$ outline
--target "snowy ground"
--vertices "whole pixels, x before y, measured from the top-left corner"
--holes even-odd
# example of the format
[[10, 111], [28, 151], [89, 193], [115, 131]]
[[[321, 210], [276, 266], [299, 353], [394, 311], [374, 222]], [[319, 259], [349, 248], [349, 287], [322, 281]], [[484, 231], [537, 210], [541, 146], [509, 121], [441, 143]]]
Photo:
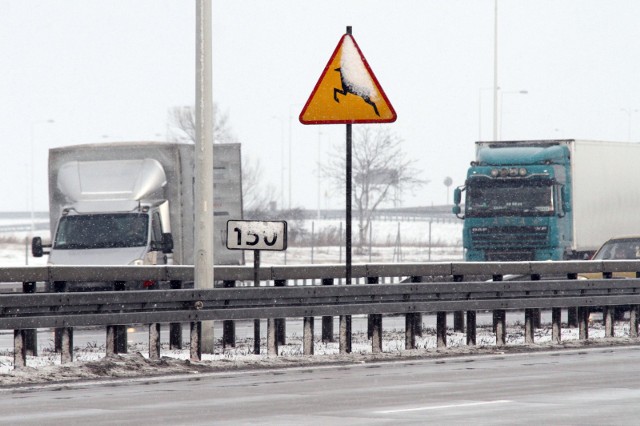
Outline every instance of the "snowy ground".
[[[315, 356], [303, 356], [301, 331], [288, 327], [287, 344], [279, 347], [279, 357], [266, 356], [266, 340], [262, 341], [262, 355], [252, 355], [253, 339], [246, 337], [237, 338], [235, 347], [223, 348], [218, 334], [214, 354], [204, 354], [200, 362], [189, 361], [188, 343], [183, 350], [169, 350], [167, 335], [162, 338], [161, 361], [148, 360], [148, 346], [143, 339], [130, 340], [127, 354], [105, 358], [104, 340], [86, 341], [74, 348], [74, 363], [60, 365], [60, 355], [52, 351], [53, 341], [39, 336], [39, 357], [28, 356], [26, 369], [13, 370], [12, 332], [6, 329], [0, 333], [4, 343], [0, 348], [0, 386], [11, 386], [30, 383], [58, 382], [72, 380], [161, 375], [233, 369], [357, 362], [414, 357], [434, 357], [530, 350], [550, 350], [587, 345], [603, 345], [636, 344], [635, 340], [629, 339], [628, 323], [620, 322], [616, 325], [616, 338], [605, 340], [603, 327], [595, 321], [590, 326], [590, 341], [579, 342], [576, 329], [566, 328], [562, 330], [562, 345], [551, 344], [550, 324], [546, 323], [536, 331], [535, 345], [524, 345], [523, 327], [521, 323], [510, 324], [507, 333], [507, 347], [495, 347], [495, 337], [490, 326], [480, 326], [477, 331], [477, 347], [465, 346], [465, 334], [449, 330], [446, 349], [437, 349], [435, 331], [430, 325], [434, 322], [425, 318], [423, 336], [417, 340], [417, 350], [404, 351], [404, 325], [402, 319], [385, 317], [383, 335], [383, 354], [372, 354], [371, 345], [362, 326], [353, 335], [353, 354], [340, 355], [338, 343], [325, 343], [315, 340]], [[374, 227], [374, 246], [372, 252], [354, 250], [354, 263], [379, 262], [393, 262], [458, 261], [462, 259], [461, 240], [461, 223], [432, 223], [430, 240], [428, 222], [375, 222]], [[27, 233], [14, 233], [9, 235], [0, 234], [0, 266], [46, 265], [46, 258], [34, 259], [28, 255]], [[337, 263], [344, 260], [344, 251], [337, 247], [290, 247], [286, 253], [286, 264]], [[285, 264], [284, 253], [263, 253], [262, 264]], [[314, 229], [337, 224], [314, 222]], [[252, 262], [251, 253], [247, 253], [247, 263]], [[361, 324], [365, 318], [353, 318]], [[319, 324], [315, 333], [319, 337]]]

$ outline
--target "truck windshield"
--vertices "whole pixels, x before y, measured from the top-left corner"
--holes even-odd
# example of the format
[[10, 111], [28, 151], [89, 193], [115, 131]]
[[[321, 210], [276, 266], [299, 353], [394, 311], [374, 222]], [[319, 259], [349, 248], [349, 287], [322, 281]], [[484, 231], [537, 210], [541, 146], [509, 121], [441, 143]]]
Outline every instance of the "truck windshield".
[[466, 217], [475, 217], [502, 216], [506, 215], [513, 216], [549, 216], [554, 214], [553, 190], [552, 181], [539, 179], [533, 180], [511, 179], [507, 180], [481, 179], [472, 180], [467, 184]]
[[61, 217], [54, 243], [54, 249], [87, 249], [132, 247], [145, 246], [147, 242], [148, 226], [148, 215], [133, 213], [131, 214], [92, 214]]

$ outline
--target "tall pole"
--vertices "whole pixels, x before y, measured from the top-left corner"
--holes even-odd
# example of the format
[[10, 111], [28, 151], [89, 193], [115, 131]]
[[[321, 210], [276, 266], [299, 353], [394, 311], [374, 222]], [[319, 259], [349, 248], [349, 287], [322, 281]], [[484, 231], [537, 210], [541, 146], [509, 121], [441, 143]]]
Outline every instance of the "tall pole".
[[[352, 220], [352, 124], [347, 122], [346, 127], [346, 219], [346, 285], [351, 285], [352, 271], [352, 228], [351, 224]], [[351, 315], [342, 315], [340, 318], [340, 353], [351, 353]], [[346, 34], [352, 35], [352, 26], [346, 26]]]
[[[194, 273], [196, 289], [213, 289], [214, 278], [213, 267], [214, 262], [213, 247], [213, 197], [213, 115], [211, 45], [212, 40], [211, 23], [211, 0], [196, 0], [196, 135], [195, 158], [195, 198]], [[201, 348], [203, 353], [213, 353], [213, 321], [202, 322]]]
[[498, 117], [498, 0], [494, 0], [494, 70], [493, 93], [493, 140], [497, 140], [498, 122], [497, 123]]
[[318, 129], [318, 136], [317, 159], [317, 166], [316, 171], [317, 169], [317, 219], [319, 220], [321, 215], [320, 210], [321, 212], [321, 143], [322, 131]]
[[352, 270], [351, 272], [352, 258], [352, 228], [351, 224], [352, 218], [352, 124], [346, 124], [346, 284], [351, 285]]
[[[291, 210], [292, 208], [292, 114], [291, 107], [294, 105], [290, 105], [289, 112], [289, 144], [288, 161], [289, 165], [288, 172], [288, 209]], [[285, 253], [286, 255], [286, 250]]]

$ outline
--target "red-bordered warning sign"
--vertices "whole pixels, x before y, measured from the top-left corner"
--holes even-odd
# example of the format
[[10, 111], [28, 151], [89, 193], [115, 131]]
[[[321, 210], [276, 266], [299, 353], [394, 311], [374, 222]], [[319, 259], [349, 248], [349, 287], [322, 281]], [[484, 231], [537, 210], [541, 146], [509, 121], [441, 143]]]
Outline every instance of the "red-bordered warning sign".
[[361, 123], [381, 123], [394, 122], [397, 116], [392, 106], [351, 34], [344, 34], [340, 40], [304, 107], [299, 117], [301, 124], [338, 124]]

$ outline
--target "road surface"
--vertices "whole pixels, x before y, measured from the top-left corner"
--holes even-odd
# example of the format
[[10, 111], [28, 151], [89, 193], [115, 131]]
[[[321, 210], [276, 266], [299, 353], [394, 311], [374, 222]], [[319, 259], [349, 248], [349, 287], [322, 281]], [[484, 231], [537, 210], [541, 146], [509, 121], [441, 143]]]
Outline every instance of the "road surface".
[[330, 366], [218, 373], [112, 382], [53, 385], [24, 389], [0, 390], [0, 409], [3, 423], [15, 425], [67, 424], [100, 424], [137, 425], [144, 424], [295, 425], [457, 424], [636, 424], [640, 400], [640, 347], [600, 348], [519, 354], [474, 356], [432, 360], [418, 360], [334, 367]]

